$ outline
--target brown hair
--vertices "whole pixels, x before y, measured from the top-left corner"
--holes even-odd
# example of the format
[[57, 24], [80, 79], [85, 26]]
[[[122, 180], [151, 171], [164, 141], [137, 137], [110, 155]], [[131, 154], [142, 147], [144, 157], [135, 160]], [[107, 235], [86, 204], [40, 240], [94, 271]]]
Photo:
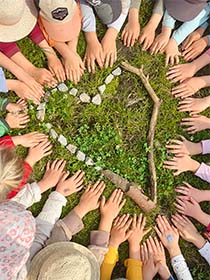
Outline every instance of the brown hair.
[[22, 179], [23, 173], [23, 166], [22, 161], [15, 153], [13, 149], [9, 148], [0, 148], [0, 199], [1, 201], [5, 199], [10, 191], [14, 188], [18, 187]]

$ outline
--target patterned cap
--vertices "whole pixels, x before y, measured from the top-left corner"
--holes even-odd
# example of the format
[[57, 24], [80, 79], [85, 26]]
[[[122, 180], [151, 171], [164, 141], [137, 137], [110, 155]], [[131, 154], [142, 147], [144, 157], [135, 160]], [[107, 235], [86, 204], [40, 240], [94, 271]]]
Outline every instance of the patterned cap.
[[9, 201], [4, 202], [0, 203], [0, 280], [8, 280], [14, 278], [21, 269], [26, 262], [29, 256], [29, 250], [31, 246], [34, 239], [35, 229], [35, 220], [30, 212], [24, 209], [22, 205], [15, 202]]

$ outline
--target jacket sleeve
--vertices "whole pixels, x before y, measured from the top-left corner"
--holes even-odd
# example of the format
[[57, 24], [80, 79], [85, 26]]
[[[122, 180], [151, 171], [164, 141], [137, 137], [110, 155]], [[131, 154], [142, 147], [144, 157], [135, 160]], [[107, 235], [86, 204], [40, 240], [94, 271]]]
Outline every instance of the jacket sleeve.
[[[112, 275], [113, 270], [119, 258], [118, 254], [118, 250], [111, 246], [109, 246], [108, 251], [105, 255], [104, 258], [103, 262], [101, 266], [101, 275], [100, 280], [110, 280]], [[139, 280], [141, 280], [140, 278]]]
[[6, 121], [4, 120], [6, 119], [0, 118], [0, 137], [8, 133], [10, 128]]
[[0, 92], [4, 92], [4, 93], [8, 92], [8, 89], [6, 83], [6, 79], [2, 68], [0, 66]]
[[130, 259], [125, 260], [124, 264], [127, 269], [126, 272], [126, 279], [131, 280], [136, 280], [134, 279], [143, 280], [142, 269], [142, 262], [140, 260], [134, 259]]
[[178, 280], [193, 280], [192, 276], [185, 260], [183, 256], [184, 255], [179, 255], [171, 259], [171, 263], [174, 271], [176, 275]]

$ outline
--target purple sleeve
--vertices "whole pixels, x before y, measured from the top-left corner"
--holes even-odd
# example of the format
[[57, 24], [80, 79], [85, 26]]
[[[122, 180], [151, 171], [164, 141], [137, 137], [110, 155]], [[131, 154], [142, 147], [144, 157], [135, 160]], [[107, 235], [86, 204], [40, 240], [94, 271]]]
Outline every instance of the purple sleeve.
[[202, 142], [201, 140], [202, 146], [202, 154], [209, 154], [210, 152], [210, 140], [203, 140]]
[[205, 164], [206, 163], [201, 163], [200, 167], [198, 169], [195, 174], [195, 175], [203, 180], [209, 182], [210, 184], [210, 166]]
[[6, 83], [6, 79], [3, 71], [1, 67], [0, 68], [0, 92], [4, 92], [4, 93], [8, 92], [7, 86]]

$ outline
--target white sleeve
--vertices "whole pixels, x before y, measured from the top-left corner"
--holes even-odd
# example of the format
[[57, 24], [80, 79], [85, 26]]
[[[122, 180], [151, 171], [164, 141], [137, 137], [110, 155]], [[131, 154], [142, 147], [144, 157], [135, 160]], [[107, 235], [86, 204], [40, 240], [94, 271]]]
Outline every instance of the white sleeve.
[[208, 263], [210, 266], [210, 242], [207, 241], [205, 245], [200, 249], [198, 251], [200, 254]]
[[193, 280], [192, 276], [185, 260], [183, 256], [184, 255], [179, 255], [171, 259], [171, 263], [174, 271], [176, 275], [178, 280]]
[[39, 186], [36, 182], [31, 183], [33, 184], [26, 184], [20, 192], [18, 192], [16, 196], [11, 199], [13, 201], [15, 201], [21, 204], [26, 208], [30, 207], [32, 205], [37, 202], [41, 200], [41, 192]]
[[82, 0], [80, 2], [81, 11], [82, 15], [82, 30], [85, 32], [96, 32], [96, 20], [95, 15], [93, 9], [86, 1]]

